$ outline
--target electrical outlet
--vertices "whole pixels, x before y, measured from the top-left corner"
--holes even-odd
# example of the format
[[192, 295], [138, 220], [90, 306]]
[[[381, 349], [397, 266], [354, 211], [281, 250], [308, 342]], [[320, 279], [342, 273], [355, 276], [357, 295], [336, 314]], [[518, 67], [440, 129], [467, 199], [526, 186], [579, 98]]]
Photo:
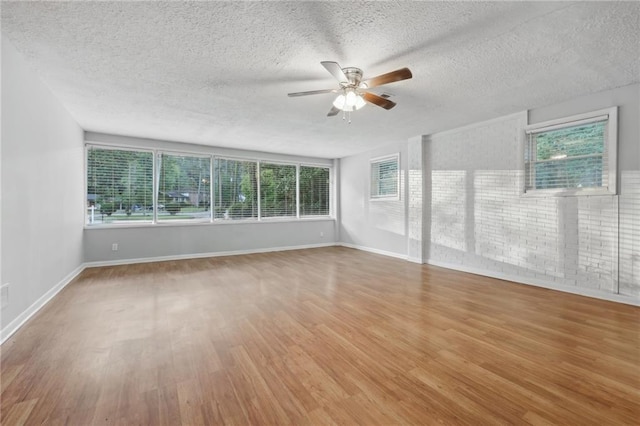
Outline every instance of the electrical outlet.
[[3, 309], [4, 308], [9, 305], [9, 283], [7, 283], [0, 287], [0, 305]]
[[118, 243], [113, 243], [112, 246], [112, 251], [118, 251]]

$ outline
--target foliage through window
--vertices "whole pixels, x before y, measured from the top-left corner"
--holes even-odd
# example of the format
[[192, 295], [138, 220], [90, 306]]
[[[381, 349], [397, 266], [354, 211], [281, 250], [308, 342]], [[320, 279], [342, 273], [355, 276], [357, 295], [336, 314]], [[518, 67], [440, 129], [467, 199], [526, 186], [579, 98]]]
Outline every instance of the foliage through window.
[[330, 169], [326, 167], [300, 166], [299, 188], [300, 196], [300, 216], [326, 216], [330, 214], [329, 194], [330, 182]]
[[215, 219], [254, 219], [258, 218], [257, 204], [257, 182], [256, 178], [257, 162], [216, 158], [214, 162], [214, 197]]
[[159, 174], [157, 200], [157, 221], [176, 219], [185, 220], [210, 220], [210, 157], [202, 157], [161, 153], [158, 157], [157, 167]]
[[375, 159], [371, 160], [370, 173], [370, 196], [372, 199], [385, 198], [397, 198], [399, 195], [399, 155], [395, 155], [387, 157]]
[[280, 217], [297, 216], [296, 201], [296, 166], [292, 165], [260, 163], [260, 205], [261, 217]]
[[87, 199], [87, 225], [117, 223], [164, 223], [177, 221], [258, 220], [265, 218], [294, 218], [314, 216], [330, 216], [330, 167], [264, 162], [256, 160], [230, 159], [194, 154], [165, 152], [154, 150], [119, 149], [115, 147], [87, 145], [87, 173], [86, 177]]
[[88, 210], [87, 219], [89, 224], [98, 223], [108, 223], [122, 221], [143, 221], [151, 222], [153, 218], [153, 156], [152, 152], [103, 148], [99, 147], [89, 147], [87, 155], [87, 190], [86, 199]]
[[616, 115], [615, 111], [608, 110], [580, 116], [559, 121], [550, 122], [528, 127], [527, 145], [525, 151], [525, 192], [544, 190], [560, 193], [564, 192], [572, 194], [602, 188], [615, 193], [615, 137]]

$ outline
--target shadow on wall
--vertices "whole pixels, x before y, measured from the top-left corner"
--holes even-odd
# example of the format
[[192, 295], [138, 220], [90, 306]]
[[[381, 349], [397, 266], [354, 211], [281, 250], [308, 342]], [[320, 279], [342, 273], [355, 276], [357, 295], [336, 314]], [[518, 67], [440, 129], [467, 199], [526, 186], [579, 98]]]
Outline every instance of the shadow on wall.
[[620, 228], [619, 231], [619, 259], [620, 293], [629, 296], [640, 297], [640, 171], [623, 171], [621, 177], [621, 185], [619, 211]]
[[[426, 213], [430, 224], [428, 244], [429, 259], [445, 263], [554, 282], [558, 284], [616, 292], [617, 266], [615, 251], [617, 244], [617, 204], [615, 196], [582, 197], [521, 197], [524, 176], [522, 170], [435, 170], [430, 173], [430, 184], [425, 192], [431, 195], [431, 208]], [[627, 237], [621, 243], [621, 252], [633, 253], [633, 238]], [[639, 203], [640, 189], [636, 195], [629, 194], [629, 203]], [[628, 219], [629, 234], [633, 235], [638, 226]], [[634, 268], [633, 255], [630, 255], [629, 268]]]

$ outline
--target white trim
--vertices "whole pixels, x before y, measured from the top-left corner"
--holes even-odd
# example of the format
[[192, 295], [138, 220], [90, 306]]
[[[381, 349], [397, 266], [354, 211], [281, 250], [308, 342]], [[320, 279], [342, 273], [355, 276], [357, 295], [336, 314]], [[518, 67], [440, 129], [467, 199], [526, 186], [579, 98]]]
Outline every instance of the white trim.
[[67, 285], [75, 279], [85, 268], [85, 264], [82, 264], [62, 279], [62, 280], [43, 295], [11, 322], [0, 330], [0, 344], [4, 343], [11, 336], [23, 325], [41, 309]]
[[413, 263], [422, 264], [424, 263], [422, 259], [421, 258], [413, 257], [407, 257], [406, 260]]
[[598, 299], [621, 303], [636, 306], [640, 306], [640, 298], [635, 298], [612, 293], [608, 293], [594, 289], [565, 286], [539, 279], [517, 276], [471, 267], [431, 260], [427, 260], [426, 264], [469, 273], [494, 278], [507, 281], [514, 283], [527, 285], [569, 293]]
[[211, 222], [207, 221], [171, 220], [161, 221], [154, 224], [147, 221], [142, 221], [120, 222], [122, 223], [113, 222], [109, 224], [96, 224], [84, 227], [85, 230], [109, 230], [131, 228], [158, 228], [169, 227], [198, 226], [219, 226], [251, 224], [278, 223], [296, 223], [322, 221], [336, 221], [335, 217], [327, 216], [319, 216], [303, 216], [298, 219], [292, 216], [288, 217], [284, 216], [280, 217], [265, 218], [261, 220], [253, 219], [216, 219]]
[[[580, 188], [571, 187], [567, 188], [543, 189], [532, 188], [527, 190], [525, 176], [525, 186], [521, 195], [526, 196], [573, 196], [596, 195], [617, 195], [617, 150], [618, 106], [594, 111], [528, 125], [524, 127], [526, 136], [559, 129], [572, 127], [595, 122], [606, 122], [605, 147], [607, 159], [607, 186]], [[529, 148], [532, 143], [528, 137], [523, 143]], [[537, 163], [530, 159], [531, 164]]]
[[542, 189], [531, 189], [521, 193], [521, 197], [562, 197], [566, 196], [570, 197], [577, 196], [617, 196], [605, 187], [582, 187], [580, 188], [564, 188]]
[[319, 243], [313, 244], [294, 246], [273, 247], [254, 249], [200, 253], [196, 253], [179, 255], [162, 256], [145, 258], [125, 259], [105, 261], [100, 261], [88, 262], [83, 265], [87, 268], [107, 266], [113, 266], [135, 264], [192, 259], [216, 257], [242, 255], [284, 251], [297, 250], [335, 246], [335, 243]]
[[403, 260], [408, 260], [406, 254], [401, 254], [383, 250], [368, 247], [349, 243], [342, 242], [338, 242], [334, 245], [355, 249], [372, 253], [386, 256], [396, 258]]
[[[368, 179], [369, 183], [369, 201], [390, 200], [397, 201], [401, 199], [400, 189], [401, 187], [401, 173], [400, 152], [398, 152], [393, 154], [376, 157], [369, 160], [369, 175]], [[397, 166], [397, 170], [396, 187], [395, 194], [385, 195], [372, 195], [372, 168], [374, 163], [381, 163], [388, 160], [394, 160]]]
[[528, 134], [542, 133], [554, 130], [563, 129], [569, 127], [575, 127], [588, 124], [607, 121], [609, 118], [609, 114], [605, 114], [589, 118], [565, 121], [561, 120], [553, 120], [556, 121], [561, 121], [556, 124], [541, 127], [541, 124], [536, 124], [525, 127], [525, 133]]
[[571, 127], [591, 122], [611, 120], [611, 113], [615, 114], [618, 108], [614, 106], [609, 108], [597, 110], [585, 113], [578, 114], [560, 118], [532, 124], [527, 124], [525, 127], [525, 133], [536, 133], [566, 127]]

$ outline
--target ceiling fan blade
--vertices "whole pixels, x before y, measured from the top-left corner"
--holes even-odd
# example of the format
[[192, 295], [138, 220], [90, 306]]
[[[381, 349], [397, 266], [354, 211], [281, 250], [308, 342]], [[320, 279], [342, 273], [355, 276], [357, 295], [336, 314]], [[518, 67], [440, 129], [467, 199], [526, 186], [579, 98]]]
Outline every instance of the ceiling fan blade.
[[327, 115], [329, 117], [331, 117], [337, 115], [340, 111], [340, 109], [339, 109], [334, 106], [333, 106]]
[[322, 89], [324, 90], [307, 91], [303, 92], [299, 92], [289, 93], [288, 96], [290, 97], [294, 97], [312, 95], [319, 94], [332, 93], [336, 93], [339, 91], [336, 89]]
[[328, 61], [324, 61], [320, 63], [337, 79], [339, 83], [348, 83], [348, 80], [341, 67], [337, 62]]
[[391, 72], [374, 77], [363, 82], [367, 88], [375, 87], [394, 82], [408, 79], [412, 78], [412, 72], [407, 68], [403, 68]]
[[396, 103], [375, 94], [368, 92], [366, 92], [362, 94], [363, 99], [370, 103], [381, 107], [388, 110], [396, 106]]

